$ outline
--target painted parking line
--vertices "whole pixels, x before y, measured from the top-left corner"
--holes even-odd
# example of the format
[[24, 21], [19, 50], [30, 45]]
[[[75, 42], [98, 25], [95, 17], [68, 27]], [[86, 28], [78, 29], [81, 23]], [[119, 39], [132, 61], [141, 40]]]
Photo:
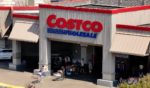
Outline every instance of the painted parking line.
[[18, 86], [6, 84], [4, 83], [0, 83], [0, 88], [4, 88], [2, 87], [7, 88], [7, 87], [10, 88], [26, 88], [24, 87]]

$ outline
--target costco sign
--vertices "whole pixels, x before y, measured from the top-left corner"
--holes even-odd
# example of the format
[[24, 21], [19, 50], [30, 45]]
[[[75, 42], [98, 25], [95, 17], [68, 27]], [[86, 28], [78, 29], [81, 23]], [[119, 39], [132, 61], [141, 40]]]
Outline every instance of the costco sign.
[[47, 32], [49, 33], [62, 34], [76, 36], [84, 37], [95, 38], [97, 37], [97, 33], [101, 32], [103, 30], [103, 26], [101, 22], [97, 21], [93, 21], [78, 19], [72, 19], [74, 18], [69, 19], [61, 18], [63, 17], [57, 18], [57, 16], [53, 14], [51, 15], [49, 15], [47, 19], [47, 23], [48, 27]]

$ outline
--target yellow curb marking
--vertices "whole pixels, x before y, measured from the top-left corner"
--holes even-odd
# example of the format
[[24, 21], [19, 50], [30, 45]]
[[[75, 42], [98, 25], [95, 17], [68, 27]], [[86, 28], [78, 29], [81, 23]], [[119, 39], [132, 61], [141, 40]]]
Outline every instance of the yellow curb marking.
[[0, 83], [0, 88], [2, 85], [2, 87], [15, 88], [24, 88], [26, 87], [16, 86], [3, 83]]

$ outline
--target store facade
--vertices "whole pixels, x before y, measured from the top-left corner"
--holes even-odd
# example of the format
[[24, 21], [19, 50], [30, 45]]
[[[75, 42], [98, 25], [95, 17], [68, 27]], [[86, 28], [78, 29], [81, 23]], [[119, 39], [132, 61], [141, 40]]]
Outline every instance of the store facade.
[[[142, 56], [140, 57], [149, 59], [149, 43], [150, 39], [149, 34], [149, 28], [144, 34], [144, 28], [147, 29], [144, 27], [140, 29], [132, 27], [126, 30], [124, 29], [126, 28], [120, 28], [119, 24], [128, 25], [140, 25], [149, 24], [149, 19], [148, 15], [150, 14], [149, 11], [150, 11], [148, 6], [128, 8], [122, 8], [115, 10], [102, 10], [96, 9], [82, 8], [68, 7], [58, 6], [44, 5], [40, 5], [40, 41], [39, 39], [40, 47], [39, 45], [40, 51], [39, 66], [43, 65], [47, 65], [47, 70], [51, 72], [51, 58], [50, 60], [52, 54], [50, 50], [54, 47], [51, 47], [51, 41], [57, 41], [73, 43], [79, 44], [81, 48], [80, 52], [81, 54], [80, 59], [84, 58], [85, 63], [88, 63], [87, 56], [87, 50], [87, 46], [98, 46], [102, 47], [102, 57], [100, 58], [102, 62], [102, 65], [98, 67], [100, 68], [98, 69], [102, 69], [100, 74], [102, 74], [102, 78], [97, 80], [97, 83], [102, 85], [111, 86], [113, 85], [113, 81], [115, 80], [116, 70], [117, 65], [115, 64], [118, 63], [117, 59], [115, 58], [119, 57], [123, 57], [128, 58], [131, 54], [131, 59], [136, 57]], [[138, 68], [137, 66], [143, 64], [137, 62], [137, 63], [134, 67]], [[140, 33], [142, 30], [142, 35], [146, 35], [146, 37], [142, 37], [141, 38]], [[141, 44], [136, 44], [137, 40], [141, 42]], [[143, 63], [144, 64], [148, 64], [146, 59]], [[125, 46], [129, 48], [123, 49], [121, 48]], [[134, 63], [134, 61], [127, 61], [130, 62]], [[124, 67], [129, 69], [129, 66]], [[145, 13], [145, 16], [141, 15]], [[140, 46], [145, 46], [141, 48]], [[141, 49], [142, 50], [137, 50], [137, 49]]]
[[[39, 7], [39, 17], [32, 14], [19, 14], [13, 13], [13, 27], [11, 32], [8, 38], [12, 40], [13, 58], [13, 62], [9, 65], [11, 69], [15, 69], [19, 66], [24, 63], [22, 58], [29, 58], [29, 56], [36, 58], [37, 62], [34, 62], [41, 68], [44, 64], [45, 68], [45, 71], [49, 74], [55, 71], [54, 70], [53, 61], [55, 57], [60, 58], [70, 57], [70, 61], [73, 63], [77, 61], [81, 61], [83, 58], [83, 63], [89, 65], [91, 62], [95, 73], [99, 74], [97, 80], [97, 84], [108, 86], [113, 86], [113, 81], [119, 76], [117, 71], [118, 67], [123, 67], [124, 71], [122, 73], [135, 71], [139, 65], [144, 65], [144, 72], [147, 73], [149, 72], [149, 52], [150, 32], [150, 28], [142, 25], [150, 24], [150, 7], [148, 6], [131, 7], [127, 8], [121, 8], [112, 10], [108, 9], [97, 9], [77, 7], [72, 7], [56, 6], [41, 4]], [[128, 77], [134, 74], [125, 74]], [[141, 26], [135, 26], [139, 24]], [[132, 69], [128, 69], [131, 67]]]
[[[79, 44], [80, 50], [79, 49], [80, 53], [81, 56], [77, 57], [80, 62], [84, 57], [84, 63], [88, 64], [90, 60], [87, 59], [91, 59], [92, 55], [90, 52], [90, 54], [87, 53], [88, 47], [89, 46], [97, 46], [101, 48], [98, 52], [99, 58], [96, 58], [100, 60], [98, 71], [99, 70], [100, 71], [98, 74], [103, 76], [104, 79], [110, 80], [114, 80], [115, 70], [115, 59], [111, 53], [109, 52], [111, 41], [111, 14], [103, 13], [99, 12], [99, 10], [92, 11], [92, 9], [83, 9], [83, 11], [79, 9], [79, 10], [73, 7], [69, 8], [70, 7], [64, 7], [45, 5], [40, 5], [40, 38], [39, 42], [40, 46], [40, 52], [39, 65], [48, 65], [48, 71], [51, 71], [51, 54], [52, 56], [51, 49], [54, 47], [51, 47], [51, 41], [56, 41], [67, 42], [77, 44]], [[87, 11], [85, 10], [90, 10], [90, 11], [85, 12]], [[91, 56], [87, 56], [90, 55], [91, 54]]]

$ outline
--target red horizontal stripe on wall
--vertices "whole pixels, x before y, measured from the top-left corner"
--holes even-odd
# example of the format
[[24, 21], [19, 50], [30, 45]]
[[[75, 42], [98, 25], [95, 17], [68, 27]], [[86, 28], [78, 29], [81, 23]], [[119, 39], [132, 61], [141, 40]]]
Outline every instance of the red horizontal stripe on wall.
[[30, 19], [39, 20], [39, 16], [30, 15], [18, 14], [13, 14], [13, 17], [24, 18]]
[[15, 10], [39, 10], [39, 7], [37, 6], [13, 6], [12, 9]]
[[121, 28], [127, 30], [133, 30], [146, 31], [150, 31], [150, 28], [148, 27], [135, 26], [129, 25], [117, 24], [116, 26], [117, 28]]
[[12, 8], [9, 6], [0, 6], [0, 10], [10, 10]]
[[150, 9], [150, 5], [146, 5], [148, 6], [136, 6], [132, 7], [120, 8], [116, 9], [112, 11], [112, 14], [122, 13], [135, 11], [146, 10]]
[[58, 6], [51, 5], [45, 4], [40, 4], [39, 7], [42, 8], [46, 8], [57, 9], [70, 10], [77, 11], [88, 12], [101, 13], [111, 14], [112, 12], [112, 10], [102, 9], [98, 9], [86, 8], [72, 7]]

